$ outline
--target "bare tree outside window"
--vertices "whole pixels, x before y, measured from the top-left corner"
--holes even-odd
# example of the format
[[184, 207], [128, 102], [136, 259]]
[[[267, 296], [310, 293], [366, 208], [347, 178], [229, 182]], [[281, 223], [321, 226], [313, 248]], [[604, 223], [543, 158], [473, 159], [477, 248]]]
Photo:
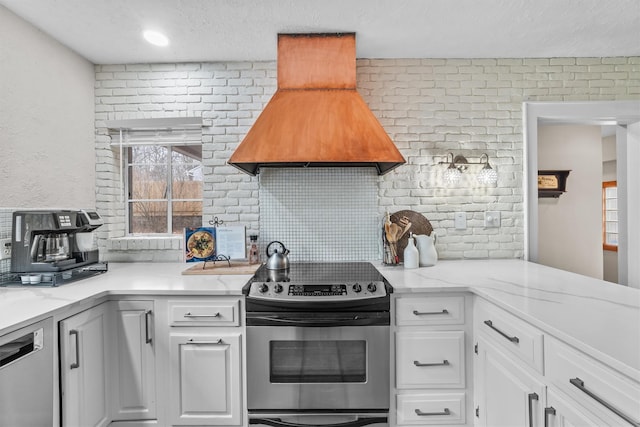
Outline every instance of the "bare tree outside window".
[[184, 227], [199, 226], [202, 221], [202, 179], [201, 146], [197, 145], [174, 146], [142, 145], [127, 148], [127, 179], [128, 198], [127, 205], [129, 220], [129, 234], [182, 234]]

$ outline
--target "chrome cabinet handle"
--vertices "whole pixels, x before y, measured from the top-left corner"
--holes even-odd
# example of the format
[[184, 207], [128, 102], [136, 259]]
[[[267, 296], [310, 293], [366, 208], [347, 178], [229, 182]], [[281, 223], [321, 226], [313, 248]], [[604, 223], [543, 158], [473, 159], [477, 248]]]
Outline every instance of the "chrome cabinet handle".
[[544, 427], [549, 427], [549, 415], [553, 415], [554, 416], [556, 415], [556, 411], [555, 408], [551, 407], [547, 407], [544, 411]]
[[75, 362], [70, 365], [70, 369], [75, 369], [80, 367], [79, 354], [79, 331], [75, 330], [70, 330], [69, 332], [69, 336], [75, 335], [75, 345], [76, 343], [75, 352]]
[[493, 327], [493, 322], [490, 320], [485, 320], [484, 323], [492, 329], [510, 341], [514, 343], [519, 343], [519, 338], [516, 336], [510, 336], [494, 326]]
[[450, 410], [447, 408], [443, 408], [445, 409], [441, 412], [423, 412], [419, 409], [415, 409], [415, 411], [416, 415], [421, 416], [439, 416], [450, 415]]
[[416, 310], [413, 310], [413, 314], [417, 316], [426, 315], [430, 315], [447, 314], [449, 313], [447, 309], [442, 309], [444, 310], [433, 312], [420, 312]]
[[208, 340], [201, 341], [195, 340], [192, 338], [191, 337], [188, 341], [189, 344], [203, 345], [208, 344], [212, 344], [217, 345], [224, 344], [223, 340], [221, 338], [217, 340], [213, 340], [207, 341]]
[[151, 344], [152, 343], [152, 339], [150, 331], [150, 320], [152, 313], [151, 309], [145, 312], [145, 340], [147, 344]]
[[609, 403], [586, 388], [584, 382], [580, 378], [576, 377], [577, 378], [570, 379], [570, 383], [605, 407], [612, 412], [632, 425], [636, 427], [640, 427], [640, 422], [632, 419], [631, 417]]
[[191, 314], [191, 312], [190, 312], [183, 314], [183, 317], [194, 318], [215, 318], [220, 317], [220, 313], [218, 312], [217, 312], [214, 314], [209, 315], [205, 314], [198, 315], [196, 314]]
[[528, 396], [528, 400], [529, 420], [529, 427], [533, 427], [533, 402], [534, 400], [538, 401], [539, 400], [539, 396], [535, 393], [530, 393]]
[[450, 362], [446, 359], [441, 362], [435, 363], [422, 363], [416, 360], [413, 362], [415, 366], [420, 367], [439, 366], [446, 366], [450, 365]]

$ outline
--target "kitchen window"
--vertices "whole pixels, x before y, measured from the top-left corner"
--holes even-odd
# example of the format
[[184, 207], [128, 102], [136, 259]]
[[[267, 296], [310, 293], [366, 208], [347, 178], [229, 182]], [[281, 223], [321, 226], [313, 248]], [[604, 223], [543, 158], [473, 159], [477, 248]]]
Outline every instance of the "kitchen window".
[[202, 223], [202, 200], [203, 182], [202, 159], [202, 118], [159, 118], [150, 119], [113, 120], [107, 122], [112, 142], [111, 147], [119, 152], [113, 154], [121, 159], [120, 168], [120, 198], [126, 235], [182, 235], [185, 227], [191, 227]]
[[617, 197], [617, 181], [607, 181], [602, 183], [602, 206], [603, 212], [602, 216], [603, 244], [603, 250], [617, 251], [618, 247], [618, 220]]
[[185, 228], [202, 222], [202, 189], [203, 185], [202, 168], [202, 154], [201, 145], [186, 145], [182, 146], [164, 145], [140, 145], [126, 148], [126, 206], [128, 234], [155, 234], [159, 233], [182, 234]]

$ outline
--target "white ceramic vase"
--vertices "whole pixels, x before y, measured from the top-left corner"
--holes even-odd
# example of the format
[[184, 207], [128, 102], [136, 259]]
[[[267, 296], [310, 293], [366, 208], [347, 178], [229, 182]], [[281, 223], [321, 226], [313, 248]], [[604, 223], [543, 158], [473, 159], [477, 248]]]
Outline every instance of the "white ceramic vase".
[[407, 246], [404, 250], [403, 255], [404, 268], [409, 269], [418, 268], [419, 264], [419, 252], [414, 243], [413, 233], [410, 236], [407, 242]]

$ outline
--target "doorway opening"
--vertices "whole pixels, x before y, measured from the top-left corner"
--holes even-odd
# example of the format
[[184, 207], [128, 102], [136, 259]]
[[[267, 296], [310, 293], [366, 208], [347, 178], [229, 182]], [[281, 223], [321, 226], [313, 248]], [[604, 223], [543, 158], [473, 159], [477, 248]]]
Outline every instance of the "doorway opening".
[[[549, 264], [549, 244], [540, 237], [544, 230], [540, 227], [548, 227], [548, 221], [541, 212], [557, 209], [562, 202], [566, 207], [571, 196], [561, 196], [556, 202], [538, 199], [538, 170], [547, 168], [572, 169], [565, 166], [589, 152], [583, 147], [567, 149], [568, 141], [567, 134], [554, 137], [553, 146], [560, 152], [565, 148], [564, 154], [542, 155], [539, 151], [548, 130], [555, 127], [571, 131], [571, 127], [587, 129], [601, 141], [601, 128], [612, 126], [615, 131], [617, 158], [618, 234], [618, 283], [640, 288], [640, 266], [628, 261], [640, 258], [640, 226], [627, 219], [640, 217], [640, 173], [636, 165], [640, 159], [640, 101], [599, 101], [595, 102], [532, 102], [524, 104], [525, 142], [525, 189], [526, 199], [525, 222], [525, 258], [530, 261]], [[597, 242], [587, 251], [598, 252], [601, 260], [599, 270], [592, 274], [580, 271], [576, 272], [603, 279], [601, 234], [595, 233], [602, 225], [601, 197], [597, 193], [587, 216], [583, 210], [573, 208], [564, 208], [565, 221], [589, 218], [584, 227], [594, 228], [595, 237], [590, 238]], [[577, 264], [585, 245], [580, 243], [583, 237], [579, 230], [563, 237], [563, 243], [576, 244], [572, 249], [563, 248], [552, 255], [553, 261], [552, 266], [573, 271], [572, 263]], [[602, 172], [602, 146], [598, 145], [599, 154], [590, 157], [599, 158], [599, 164], [591, 163], [591, 174], [573, 173], [567, 182], [567, 195], [573, 186], [574, 194], [585, 181], [594, 179], [596, 169]], [[602, 174], [596, 178], [601, 183]]]

